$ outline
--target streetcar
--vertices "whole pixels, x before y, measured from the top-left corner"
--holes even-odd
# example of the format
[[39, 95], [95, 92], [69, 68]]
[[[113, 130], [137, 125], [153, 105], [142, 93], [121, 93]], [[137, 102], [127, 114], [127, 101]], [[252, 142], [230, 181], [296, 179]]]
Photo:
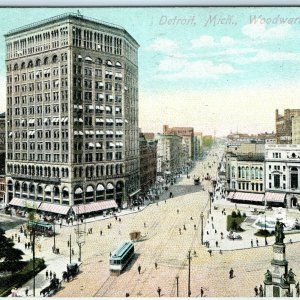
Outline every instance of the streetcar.
[[113, 253], [111, 257], [110, 256], [109, 268], [111, 272], [111, 273], [120, 274], [122, 270], [126, 269], [125, 268], [128, 264], [133, 258], [135, 254], [134, 249], [134, 244], [130, 241], [128, 241], [119, 246]]
[[47, 237], [50, 237], [54, 235], [53, 226], [53, 225], [46, 222], [40, 221], [29, 221], [27, 226], [30, 231], [35, 230], [35, 233], [38, 235], [43, 235]]

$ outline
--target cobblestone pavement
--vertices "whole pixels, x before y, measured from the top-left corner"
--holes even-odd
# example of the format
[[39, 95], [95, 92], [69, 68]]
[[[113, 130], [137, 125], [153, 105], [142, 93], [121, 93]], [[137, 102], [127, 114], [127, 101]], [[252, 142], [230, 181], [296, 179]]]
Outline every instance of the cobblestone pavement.
[[[208, 191], [212, 189], [210, 181], [203, 181], [204, 190], [199, 186], [193, 186], [193, 176], [202, 178], [208, 173], [216, 178], [217, 157], [209, 155], [203, 162], [198, 162], [190, 175], [190, 179], [184, 177], [168, 191], [174, 193], [174, 198], [164, 200], [148, 206], [140, 212], [121, 216], [121, 223], [112, 218], [88, 223], [86, 228], [93, 228], [93, 233], [86, 236], [84, 245], [82, 249], [82, 261], [81, 272], [73, 281], [63, 284], [63, 288], [55, 295], [59, 297], [87, 297], [92, 296], [103, 297], [124, 297], [126, 293], [133, 297], [158, 297], [157, 288], [161, 287], [161, 296], [168, 297], [176, 297], [176, 276], [179, 276], [179, 296], [187, 297], [188, 279], [188, 251], [191, 250], [191, 296], [195, 297], [200, 295], [200, 290], [203, 286], [205, 296], [213, 297], [228, 296], [254, 296], [254, 286], [262, 283], [264, 274], [269, 267], [272, 256], [272, 247], [258, 247], [225, 252], [214, 251], [209, 256], [208, 249], [201, 244], [201, 222], [200, 213], [204, 211], [204, 223], [207, 224], [208, 196]], [[61, 265], [61, 270], [65, 269], [65, 260], [69, 255], [67, 244], [71, 233], [75, 255], [71, 258], [76, 260], [78, 256], [78, 247], [75, 243], [76, 239], [75, 232], [76, 227], [57, 227], [57, 233], [56, 244], [60, 249], [61, 254], [55, 257], [50, 250], [53, 244], [53, 239], [44, 239], [40, 241], [41, 249], [39, 255], [45, 258], [49, 270], [55, 266]], [[135, 244], [136, 256], [132, 262], [120, 276], [111, 276], [109, 272], [109, 254], [121, 243], [129, 239], [129, 233], [133, 230], [140, 230], [143, 238]], [[287, 258], [290, 262], [290, 266], [295, 270], [300, 270], [300, 260], [298, 253], [299, 243], [287, 244]], [[232, 266], [235, 276], [230, 280], [228, 272]], [[214, 218], [219, 218], [216, 214], [220, 213], [219, 207], [213, 214]], [[233, 207], [226, 203], [228, 211]], [[139, 264], [141, 268], [141, 275], [137, 269]], [[112, 228], [106, 229], [111, 222]], [[104, 233], [100, 237], [100, 229]], [[154, 269], [157, 261], [158, 268]]]

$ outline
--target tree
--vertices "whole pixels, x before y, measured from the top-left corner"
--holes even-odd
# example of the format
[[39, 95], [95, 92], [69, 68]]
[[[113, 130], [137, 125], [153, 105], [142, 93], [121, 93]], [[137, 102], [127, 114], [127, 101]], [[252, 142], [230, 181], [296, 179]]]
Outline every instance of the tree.
[[21, 250], [14, 248], [14, 244], [13, 241], [5, 236], [5, 232], [1, 227], [0, 229], [0, 264], [2, 268], [0, 269], [5, 269], [9, 270], [11, 266], [11, 263], [14, 263], [19, 262], [24, 254]]

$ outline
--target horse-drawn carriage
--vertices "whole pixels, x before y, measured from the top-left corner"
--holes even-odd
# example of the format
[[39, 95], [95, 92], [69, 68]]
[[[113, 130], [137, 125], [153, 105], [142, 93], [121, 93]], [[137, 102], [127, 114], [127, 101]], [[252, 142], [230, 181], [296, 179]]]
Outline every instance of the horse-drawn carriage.
[[194, 185], [200, 185], [200, 178], [198, 177], [199, 178], [195, 178], [194, 181]]
[[79, 272], [79, 265], [76, 263], [72, 263], [67, 265], [67, 271], [64, 271], [62, 275], [63, 276], [63, 280], [66, 281], [70, 281], [71, 277], [73, 279]]
[[56, 293], [61, 287], [61, 281], [57, 278], [53, 278], [50, 280], [50, 284], [51, 285], [47, 286], [41, 290], [40, 295], [41, 296], [45, 297], [46, 296], [50, 296]]

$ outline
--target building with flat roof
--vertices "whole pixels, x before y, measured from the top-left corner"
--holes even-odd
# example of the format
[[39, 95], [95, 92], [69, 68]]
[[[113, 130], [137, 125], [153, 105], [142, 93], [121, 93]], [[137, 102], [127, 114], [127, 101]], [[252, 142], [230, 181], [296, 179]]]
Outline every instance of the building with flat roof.
[[42, 211], [65, 214], [70, 212], [72, 206], [74, 214], [96, 213], [106, 209], [126, 206], [139, 190], [139, 145], [138, 112], [138, 42], [122, 27], [75, 14], [64, 14], [10, 31], [5, 36], [6, 43], [7, 109], [6, 150], [7, 155], [6, 166], [7, 202], [18, 207], [35, 207]]
[[285, 109], [283, 115], [279, 114], [278, 108], [277, 110], [276, 108], [275, 116], [276, 132], [277, 144], [291, 144], [292, 142], [292, 119], [295, 117], [300, 116], [300, 109]]

